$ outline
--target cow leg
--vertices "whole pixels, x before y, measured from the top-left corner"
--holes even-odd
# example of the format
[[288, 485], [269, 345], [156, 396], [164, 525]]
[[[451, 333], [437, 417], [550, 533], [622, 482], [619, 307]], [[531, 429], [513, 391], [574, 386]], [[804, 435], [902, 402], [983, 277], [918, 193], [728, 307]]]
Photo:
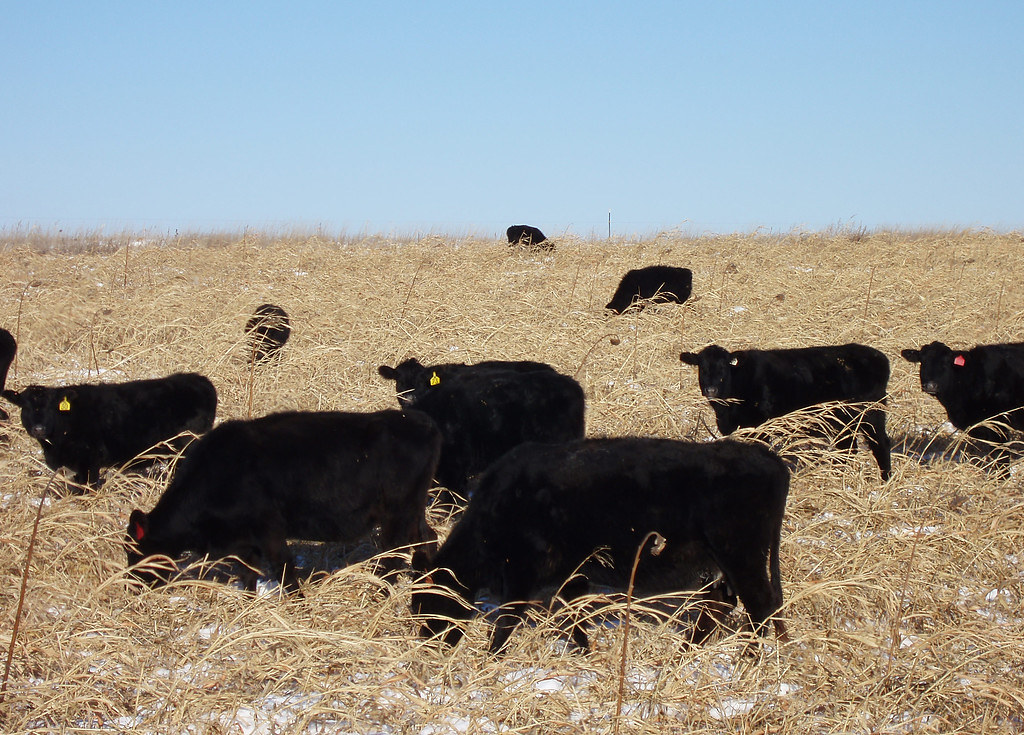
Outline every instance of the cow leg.
[[696, 645], [703, 643], [712, 632], [722, 624], [725, 618], [736, 605], [737, 597], [729, 591], [726, 580], [721, 579], [702, 594], [697, 618], [689, 638], [691, 644]]
[[297, 576], [293, 555], [284, 536], [275, 534], [266, 538], [263, 551], [267, 567], [283, 585], [286, 592], [302, 595]]
[[[707, 538], [709, 549], [726, 582], [745, 607], [755, 633], [765, 635], [765, 623], [779, 611], [783, 600], [779, 567], [779, 542], [778, 531], [771, 537], [764, 537], [750, 529], [746, 529], [747, 537], [741, 540], [720, 534], [713, 534]], [[766, 568], [766, 564], [770, 564], [771, 578]], [[780, 626], [776, 623], [777, 632]]]
[[[552, 599], [550, 607], [553, 613], [555, 607], [560, 601], [569, 602], [587, 593], [590, 588], [588, 579], [581, 575], [577, 575], [565, 583], [559, 591], [557, 597]], [[581, 624], [576, 619], [570, 619], [571, 626], [569, 632], [571, 639], [579, 649], [588, 653], [590, 649], [588, 635]]]
[[380, 536], [382, 552], [381, 566], [384, 572], [381, 576], [385, 578], [391, 577], [405, 565], [399, 557], [388, 552], [411, 545], [422, 544], [417, 547], [432, 555], [436, 550], [437, 535], [426, 521], [424, 506], [426, 493], [424, 489], [422, 503], [414, 503], [412, 508], [391, 508], [388, 515], [382, 523]]
[[500, 605], [488, 649], [492, 654], [499, 655], [505, 649], [510, 635], [524, 619], [526, 612], [532, 604], [527, 601], [534, 586], [532, 577], [529, 570], [536, 568], [536, 561], [519, 557], [506, 559], [502, 569], [500, 599], [511, 601]]
[[878, 465], [883, 481], [888, 481], [891, 476], [891, 441], [887, 434], [885, 426], [886, 420], [885, 410], [877, 409], [871, 409], [865, 414], [864, 421], [861, 427], [871, 451]]
[[[73, 477], [74, 482], [87, 488], [93, 488], [97, 489], [101, 486], [100, 475], [100, 467], [91, 464], [83, 467], [76, 472]], [[82, 488], [72, 488], [73, 494], [82, 494], [86, 491]]]
[[517, 602], [502, 606], [496, 619], [489, 646], [489, 652], [494, 655], [500, 655], [504, 650], [512, 633], [525, 617], [525, 613], [531, 604], [524, 602]]

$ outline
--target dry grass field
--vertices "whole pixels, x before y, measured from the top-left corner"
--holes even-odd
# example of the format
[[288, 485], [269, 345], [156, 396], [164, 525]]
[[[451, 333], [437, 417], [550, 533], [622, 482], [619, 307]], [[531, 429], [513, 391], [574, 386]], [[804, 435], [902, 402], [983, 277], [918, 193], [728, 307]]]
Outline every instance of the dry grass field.
[[[674, 620], [632, 619], [629, 627], [604, 621], [592, 630], [592, 653], [567, 651], [548, 615], [514, 634], [506, 657], [488, 657], [486, 623], [475, 620], [461, 645], [444, 651], [420, 640], [408, 610], [410, 580], [387, 591], [362, 562], [339, 566], [336, 550], [305, 549], [307, 563], [330, 571], [290, 600], [271, 589], [254, 598], [229, 585], [191, 579], [143, 593], [125, 584], [122, 540], [131, 508], [152, 508], [167, 480], [111, 472], [99, 493], [64, 497], [57, 481], [43, 504], [0, 716], [2, 732], [240, 733], [717, 732], [758, 733], [1024, 732], [1024, 496], [1020, 468], [894, 454], [892, 481], [882, 484], [869, 453], [848, 460], [820, 454], [799, 466], [793, 477], [782, 541], [782, 575], [791, 641], [750, 647], [742, 634], [719, 634], [703, 647], [688, 649]], [[433, 236], [415, 239], [259, 234], [164, 237], [8, 233], [0, 239], [0, 325], [18, 336], [19, 352], [8, 386], [135, 379], [194, 369], [209, 376], [220, 392], [219, 419], [257, 416], [281, 409], [375, 410], [397, 406], [392, 386], [375, 369], [413, 355], [425, 362], [537, 359], [577, 378], [586, 390], [588, 434], [708, 438], [714, 416], [697, 388], [696, 369], [680, 364], [677, 353], [716, 342], [730, 348], [860, 342], [880, 348], [891, 360], [889, 432], [896, 438], [948, 433], [940, 405], [920, 390], [916, 370], [898, 352], [937, 339], [963, 346], [1024, 339], [1023, 236], [985, 232], [835, 231], [693, 237], [669, 233], [641, 241], [559, 239], [555, 253], [514, 253], [501, 241]], [[38, 449], [13, 416], [0, 450], [0, 643], [11, 641], [33, 525], [49, 476]], [[662, 263], [688, 266], [694, 271], [694, 299], [611, 318], [602, 309], [626, 269]], [[242, 336], [247, 316], [264, 300], [282, 304], [292, 316], [293, 333], [278, 364], [250, 372]], [[434, 511], [433, 523], [443, 537], [450, 520]]]

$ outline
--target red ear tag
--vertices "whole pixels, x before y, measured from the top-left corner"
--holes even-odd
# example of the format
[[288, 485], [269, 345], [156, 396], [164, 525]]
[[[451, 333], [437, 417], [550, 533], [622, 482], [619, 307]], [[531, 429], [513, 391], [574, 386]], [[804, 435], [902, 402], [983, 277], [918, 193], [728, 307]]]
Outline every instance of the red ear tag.
[[963, 355], [957, 355], [954, 359], [953, 363], [955, 366], [962, 367], [965, 365], [965, 359]]
[[136, 541], [140, 541], [144, 538], [145, 532], [143, 526], [139, 523], [135, 523], [133, 527], [133, 536]]

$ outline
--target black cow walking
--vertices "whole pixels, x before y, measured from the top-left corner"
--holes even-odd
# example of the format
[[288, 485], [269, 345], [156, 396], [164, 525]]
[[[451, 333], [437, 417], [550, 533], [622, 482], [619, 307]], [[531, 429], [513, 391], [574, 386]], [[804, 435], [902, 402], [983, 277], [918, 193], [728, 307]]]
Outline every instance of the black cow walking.
[[[653, 438], [603, 438], [556, 445], [526, 444], [511, 451], [486, 470], [465, 512], [433, 559], [424, 554], [414, 555], [416, 569], [429, 572], [433, 587], [413, 592], [412, 611], [421, 617], [423, 637], [439, 636], [450, 645], [458, 641], [463, 631], [450, 621], [470, 618], [475, 595], [487, 587], [501, 605], [490, 643], [491, 652], [500, 652], [532, 601], [550, 602], [550, 588], [559, 588], [563, 599], [581, 596], [592, 584], [625, 590], [638, 549], [652, 531], [666, 539], [659, 555], [641, 554], [634, 583], [637, 597], [697, 590], [713, 612], [699, 617], [692, 639], [699, 642], [713, 629], [714, 620], [735, 604], [734, 592], [742, 601], [758, 634], [779, 610], [783, 600], [779, 564], [780, 535], [790, 476], [782, 461], [764, 446], [727, 440], [704, 444]], [[576, 626], [572, 637], [586, 649], [586, 634]], [[776, 632], [784, 638], [785, 624], [775, 617]]]
[[692, 294], [692, 271], [686, 268], [667, 266], [652, 266], [643, 268], [630, 270], [623, 276], [611, 300], [605, 308], [619, 314], [632, 307], [643, 309], [646, 301], [684, 303]]
[[207, 377], [193, 373], [180, 373], [162, 378], [110, 384], [87, 384], [58, 387], [28, 386], [19, 393], [6, 389], [2, 396], [21, 408], [21, 420], [26, 431], [40, 442], [46, 463], [52, 469], [66, 467], [72, 471], [76, 483], [99, 487], [101, 469], [125, 464], [145, 453], [145, 458], [131, 464], [135, 468], [145, 467], [156, 460], [180, 452], [192, 439], [191, 434], [202, 434], [210, 429], [214, 421], [217, 403], [217, 391]]
[[789, 349], [728, 351], [717, 345], [711, 345], [696, 353], [682, 352], [679, 359], [684, 363], [697, 366], [701, 392], [709, 401], [716, 415], [719, 430], [724, 436], [742, 427], [755, 427], [772, 418], [823, 403], [869, 404], [862, 413], [856, 406], [837, 407], [821, 418], [836, 437], [838, 447], [855, 451], [857, 431], [862, 433], [879, 467], [882, 479], [887, 481], [891, 474], [891, 443], [885, 428], [886, 413], [878, 404], [885, 404], [890, 368], [888, 358], [877, 349], [857, 344]]
[[[441, 437], [436, 425], [423, 413], [392, 411], [369, 413], [317, 412], [283, 412], [251, 420], [233, 420], [221, 424], [191, 447], [156, 506], [147, 514], [137, 509], [131, 513], [126, 538], [129, 567], [155, 554], [177, 559], [187, 551], [217, 559], [232, 555], [280, 580], [288, 591], [299, 589], [293, 558], [287, 544], [288, 539], [328, 542], [354, 542], [380, 526], [380, 544], [384, 552], [418, 544], [436, 545], [436, 536], [424, 519], [428, 491], [439, 456]], [[137, 569], [132, 572], [140, 580], [154, 586], [164, 580], [153, 570]], [[247, 588], [254, 591], [257, 575], [249, 572], [243, 577]], [[383, 563], [391, 572], [399, 567], [397, 559], [388, 556]]]
[[[941, 342], [936, 341], [917, 349], [905, 349], [900, 353], [905, 360], [920, 364], [920, 382], [923, 391], [935, 397], [946, 410], [949, 420], [956, 428], [966, 432], [973, 438], [987, 442], [999, 443], [1008, 440], [1007, 432], [997, 424], [1001, 423], [1016, 431], [1024, 431], [1024, 343], [979, 345], [967, 350], [954, 350]], [[989, 419], [995, 419], [993, 423], [976, 425]]]
[[252, 362], [258, 364], [264, 362], [278, 353], [290, 336], [291, 331], [289, 318], [287, 313], [282, 307], [268, 303], [258, 306], [254, 314], [247, 322], [245, 330], [250, 339], [251, 357]]
[[508, 243], [514, 247], [534, 248], [539, 249], [554, 250], [554, 245], [545, 236], [540, 229], [529, 225], [514, 225], [507, 228], [506, 233]]
[[[381, 366], [378, 370], [383, 377], [396, 380], [400, 402], [430, 415], [437, 423], [444, 437], [441, 458], [436, 477], [438, 484], [461, 498], [467, 497], [469, 480], [510, 449], [526, 441], [557, 443], [583, 438], [585, 431], [585, 397], [579, 382], [542, 363], [493, 361], [471, 365], [441, 365], [423, 368], [418, 375], [413, 369], [402, 370], [408, 361], [396, 368]], [[446, 502], [454, 501], [449, 495], [442, 495]]]
[[[6, 385], [6, 379], [10, 366], [14, 359], [17, 348], [16, 340], [10, 332], [5, 329], [0, 328], [0, 392], [3, 391]], [[6, 411], [0, 408], [0, 420], [5, 421], [10, 417]]]

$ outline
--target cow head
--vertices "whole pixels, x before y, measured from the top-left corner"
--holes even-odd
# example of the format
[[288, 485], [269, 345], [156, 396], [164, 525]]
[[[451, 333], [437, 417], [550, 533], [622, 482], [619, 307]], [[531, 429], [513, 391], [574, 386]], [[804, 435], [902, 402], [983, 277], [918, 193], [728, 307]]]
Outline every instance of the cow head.
[[379, 366], [378, 373], [386, 379], [395, 381], [399, 402], [407, 406], [412, 406], [432, 384], [432, 373], [415, 358], [409, 358], [393, 368], [386, 365]]
[[[129, 571], [129, 576], [135, 580], [150, 587], [155, 587], [167, 582], [167, 572], [173, 571], [173, 564], [162, 563], [154, 558], [153, 563], [148, 563], [149, 558], [159, 555], [152, 541], [148, 516], [142, 510], [134, 509], [130, 516], [124, 543]], [[146, 564], [141, 564], [144, 560], [148, 560]]]
[[25, 388], [19, 394], [6, 388], [2, 394], [7, 400], [21, 408], [21, 420], [26, 431], [33, 437], [40, 441], [51, 441], [62, 433], [63, 419], [77, 409], [78, 392], [73, 388], [49, 388], [33, 385]]
[[908, 361], [920, 364], [920, 379], [922, 390], [931, 395], [937, 395], [946, 392], [956, 381], [958, 372], [969, 364], [964, 352], [954, 351], [942, 342], [935, 341], [918, 349], [905, 349], [901, 351], [902, 357]]
[[428, 555], [418, 549], [413, 555], [412, 566], [414, 570], [424, 575], [424, 585], [412, 593], [410, 605], [413, 613], [421, 621], [420, 637], [439, 640], [450, 646], [457, 644], [464, 632], [458, 621], [468, 619], [475, 611], [471, 604], [466, 600], [467, 590], [449, 569], [432, 569]]
[[730, 398], [732, 390], [732, 372], [739, 363], [738, 358], [725, 349], [717, 345], [711, 345], [706, 347], [698, 353], [681, 352], [680, 359], [683, 363], [698, 367], [698, 378], [701, 391], [704, 396], [710, 400]]

